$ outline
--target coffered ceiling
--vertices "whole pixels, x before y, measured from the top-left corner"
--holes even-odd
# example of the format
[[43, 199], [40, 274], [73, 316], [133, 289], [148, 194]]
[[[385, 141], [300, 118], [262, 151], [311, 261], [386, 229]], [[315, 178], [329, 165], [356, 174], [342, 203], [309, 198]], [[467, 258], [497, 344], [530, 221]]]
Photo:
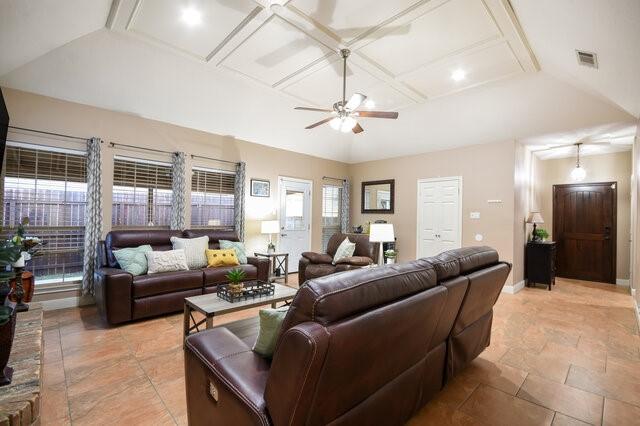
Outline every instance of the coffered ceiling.
[[[292, 0], [279, 3], [266, 0], [189, 0], [120, 0], [114, 4], [108, 26], [112, 30], [132, 35], [210, 65], [255, 81], [303, 103], [327, 107], [340, 98], [342, 68], [338, 50], [348, 47], [352, 52], [348, 69], [348, 92], [358, 91], [367, 94], [379, 109], [400, 109], [473, 87], [519, 74], [536, 71], [537, 66], [504, 0], [409, 0], [387, 1], [353, 0]], [[180, 19], [186, 7], [198, 10], [200, 22], [190, 26]], [[456, 82], [450, 77], [455, 70], [462, 70], [466, 77]]]

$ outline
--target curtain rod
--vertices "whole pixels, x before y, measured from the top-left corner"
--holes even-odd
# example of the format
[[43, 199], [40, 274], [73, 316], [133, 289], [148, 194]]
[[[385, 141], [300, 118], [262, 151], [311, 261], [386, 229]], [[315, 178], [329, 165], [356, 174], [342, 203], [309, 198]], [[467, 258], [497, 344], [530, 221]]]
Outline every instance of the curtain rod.
[[112, 142], [108, 142], [111, 147], [122, 147], [139, 150], [148, 151], [165, 154], [169, 154], [172, 155], [176, 152], [160, 150], [151, 148], [141, 147], [130, 145]]
[[205, 159], [215, 161], [232, 164], [236, 165], [240, 163], [226, 160], [218, 159], [209, 157], [194, 155], [193, 153], [191, 156], [192, 159], [195, 158]]
[[8, 127], [12, 129], [32, 132], [44, 134], [54, 136], [62, 137], [72, 139], [81, 140], [86, 142], [86, 141], [91, 138], [85, 138], [69, 135], [51, 132], [44, 131], [33, 129], [20, 127], [9, 125]]
[[328, 176], [323, 176], [322, 179], [325, 180], [332, 180], [345, 182], [348, 179], [340, 178], [336, 178]]

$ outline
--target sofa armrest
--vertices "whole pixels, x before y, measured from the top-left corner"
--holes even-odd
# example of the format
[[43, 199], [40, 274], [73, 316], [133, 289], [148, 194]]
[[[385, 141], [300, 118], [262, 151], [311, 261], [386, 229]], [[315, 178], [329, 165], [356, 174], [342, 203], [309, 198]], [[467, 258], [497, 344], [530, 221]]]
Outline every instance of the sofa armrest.
[[268, 281], [269, 277], [269, 273], [270, 261], [268, 258], [260, 257], [247, 257], [247, 263], [256, 267], [257, 269], [257, 279], [261, 281]]
[[310, 263], [317, 264], [332, 264], [333, 260], [333, 257], [328, 254], [324, 253], [306, 252], [302, 252], [302, 256], [310, 261]]
[[345, 264], [349, 265], [362, 267], [363, 266], [367, 266], [373, 262], [371, 258], [363, 256], [351, 256], [353, 257], [349, 257], [343, 258], [337, 261], [336, 264]]
[[220, 424], [247, 425], [270, 424], [264, 397], [264, 393], [270, 368], [269, 362], [255, 353], [241, 340], [226, 328], [218, 327], [188, 337], [185, 342], [185, 371], [187, 406], [189, 424]]
[[129, 273], [123, 270], [115, 268], [99, 268], [95, 273], [95, 297], [98, 310], [103, 319], [111, 324], [116, 324], [132, 320], [132, 288], [133, 276]]

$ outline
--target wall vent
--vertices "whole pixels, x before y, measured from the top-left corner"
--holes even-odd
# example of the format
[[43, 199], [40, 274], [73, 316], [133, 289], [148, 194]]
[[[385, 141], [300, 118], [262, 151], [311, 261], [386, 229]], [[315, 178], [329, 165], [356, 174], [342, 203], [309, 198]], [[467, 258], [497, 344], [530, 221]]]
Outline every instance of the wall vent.
[[594, 68], [598, 68], [597, 54], [591, 52], [576, 50], [577, 58], [580, 65], [586, 66]]

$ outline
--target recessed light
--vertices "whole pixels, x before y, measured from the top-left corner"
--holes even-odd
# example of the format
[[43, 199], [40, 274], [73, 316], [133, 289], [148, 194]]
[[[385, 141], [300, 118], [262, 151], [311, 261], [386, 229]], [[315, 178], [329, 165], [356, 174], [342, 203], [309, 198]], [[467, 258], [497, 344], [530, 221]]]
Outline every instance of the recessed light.
[[366, 100], [364, 105], [366, 109], [371, 109], [375, 108], [376, 104], [374, 103], [376, 102], [371, 99], [367, 99], [369, 100]]
[[451, 78], [455, 81], [458, 82], [464, 80], [466, 77], [466, 73], [465, 71], [461, 69], [457, 69], [451, 74]]
[[196, 9], [192, 7], [183, 9], [182, 14], [182, 20], [189, 26], [196, 26], [202, 23], [202, 16], [201, 12]]

